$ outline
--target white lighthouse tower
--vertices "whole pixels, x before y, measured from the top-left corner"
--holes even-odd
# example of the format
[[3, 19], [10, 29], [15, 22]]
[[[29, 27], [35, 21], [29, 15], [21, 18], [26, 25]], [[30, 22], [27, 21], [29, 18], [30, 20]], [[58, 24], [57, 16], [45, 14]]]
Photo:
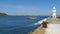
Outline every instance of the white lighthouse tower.
[[52, 18], [56, 18], [56, 8], [57, 7], [53, 6], [52, 14]]

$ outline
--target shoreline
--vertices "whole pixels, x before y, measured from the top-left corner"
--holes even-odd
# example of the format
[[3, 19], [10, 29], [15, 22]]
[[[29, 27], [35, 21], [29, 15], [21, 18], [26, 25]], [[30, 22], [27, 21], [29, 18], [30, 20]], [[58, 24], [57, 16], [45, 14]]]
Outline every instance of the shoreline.
[[[45, 31], [45, 27], [44, 29], [41, 24], [42, 24], [42, 22], [47, 20], [47, 18], [45, 18], [43, 19], [39, 21], [38, 20], [38, 25], [40, 26], [38, 26], [34, 29], [31, 31], [27, 33], [30, 34], [34, 34], [32, 33], [36, 34], [41, 33], [42, 34], [46, 33], [43, 31]], [[39, 30], [39, 31], [38, 32], [38, 30]]]
[[[57, 32], [56, 33], [57, 33], [58, 31], [60, 31], [58, 28], [59, 28], [59, 25], [60, 25], [60, 19], [59, 19], [60, 17], [58, 17], [54, 19], [54, 18], [49, 17], [42, 20], [43, 21], [45, 20], [45, 22], [48, 22], [48, 24], [47, 24], [47, 28], [46, 28], [42, 26], [42, 23], [39, 21], [41, 25], [41, 26], [37, 27], [34, 31], [29, 33], [29, 34], [46, 34], [50, 32], [51, 33], [52, 32], [52, 33], [55, 33], [55, 32], [52, 32], [52, 31], [54, 31], [54, 30], [52, 30], [52, 28], [54, 27], [55, 28], [54, 23], [56, 25], [56, 27], [58, 27], [57, 29]], [[47, 29], [51, 29], [51, 31], [48, 30]], [[59, 25], [58, 24], [59, 24]], [[53, 27], [52, 26], [53, 26]]]

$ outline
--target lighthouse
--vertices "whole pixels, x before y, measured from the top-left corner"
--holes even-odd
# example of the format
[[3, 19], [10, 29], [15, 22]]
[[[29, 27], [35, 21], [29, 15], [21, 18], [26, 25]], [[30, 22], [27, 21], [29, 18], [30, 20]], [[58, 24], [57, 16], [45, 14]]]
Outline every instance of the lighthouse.
[[52, 14], [52, 18], [56, 18], [56, 8], [57, 7], [53, 6]]

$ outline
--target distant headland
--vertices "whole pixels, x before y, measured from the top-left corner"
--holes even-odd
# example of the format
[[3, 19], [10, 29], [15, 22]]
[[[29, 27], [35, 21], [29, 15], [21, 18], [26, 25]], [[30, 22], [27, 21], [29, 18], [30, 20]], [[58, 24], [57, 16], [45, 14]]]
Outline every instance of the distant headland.
[[50, 16], [48, 15], [10, 15], [6, 13], [1, 13], [0, 11], [0, 16], [26, 16], [30, 17], [37, 16]]
[[5, 13], [0, 13], [0, 16], [9, 16]]

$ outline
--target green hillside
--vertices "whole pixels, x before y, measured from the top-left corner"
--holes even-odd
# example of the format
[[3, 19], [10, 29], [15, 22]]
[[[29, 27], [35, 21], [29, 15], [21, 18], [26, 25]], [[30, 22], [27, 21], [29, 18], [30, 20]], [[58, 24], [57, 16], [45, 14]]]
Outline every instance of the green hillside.
[[7, 14], [5, 13], [0, 13], [0, 16], [7, 16]]

